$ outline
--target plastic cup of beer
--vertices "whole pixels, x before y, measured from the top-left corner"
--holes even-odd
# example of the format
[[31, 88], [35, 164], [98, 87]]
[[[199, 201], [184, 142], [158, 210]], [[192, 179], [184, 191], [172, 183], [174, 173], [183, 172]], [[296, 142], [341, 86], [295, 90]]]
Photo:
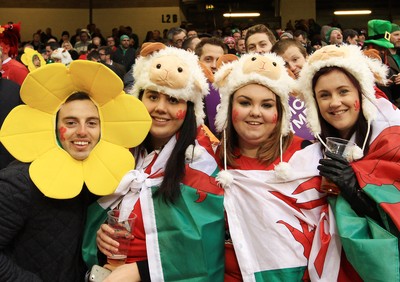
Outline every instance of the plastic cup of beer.
[[[352, 159], [352, 155], [353, 149], [356, 144], [348, 140], [340, 138], [334, 137], [327, 137], [326, 140], [327, 150], [328, 150], [332, 153], [339, 155], [343, 157], [347, 160], [349, 161]], [[322, 191], [332, 195], [337, 195], [340, 193], [340, 189], [331, 181], [325, 177], [322, 176], [321, 183], [321, 189]]]
[[125, 264], [130, 244], [133, 239], [133, 233], [136, 216], [134, 213], [130, 213], [128, 219], [122, 221], [119, 219], [120, 211], [121, 210], [115, 209], [107, 212], [108, 216], [107, 222], [109, 226], [113, 228], [115, 232], [110, 236], [115, 240], [119, 242], [118, 252], [114, 253], [110, 256], [107, 257], [107, 263], [115, 267]]

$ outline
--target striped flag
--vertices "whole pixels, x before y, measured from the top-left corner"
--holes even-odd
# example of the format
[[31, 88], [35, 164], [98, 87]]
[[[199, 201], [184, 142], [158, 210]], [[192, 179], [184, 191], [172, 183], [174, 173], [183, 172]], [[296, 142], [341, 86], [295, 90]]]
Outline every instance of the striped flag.
[[349, 261], [354, 267], [364, 281], [400, 281], [399, 255], [400, 219], [400, 143], [400, 111], [386, 99], [381, 98], [377, 100], [378, 116], [376, 120], [372, 122], [372, 133], [369, 152], [364, 158], [351, 164], [355, 172], [360, 186], [367, 195], [376, 202], [381, 216], [381, 224], [367, 217], [359, 217], [342, 197], [338, 197], [336, 201], [332, 199], [337, 225], [343, 246]]
[[[228, 218], [230, 233], [240, 268], [244, 281], [297, 281], [308, 280], [312, 274], [312, 281], [326, 281], [327, 277], [333, 279], [338, 276], [340, 260], [340, 244], [333, 228], [325, 230], [326, 221], [329, 216], [328, 208], [324, 194], [319, 191], [320, 179], [316, 165], [321, 157], [320, 144], [314, 144], [294, 153], [288, 162], [292, 169], [289, 179], [281, 180], [276, 178], [274, 171], [256, 170], [229, 170], [233, 177], [233, 183], [230, 187], [225, 189], [225, 198], [224, 203]], [[322, 240], [317, 245], [315, 240]]]

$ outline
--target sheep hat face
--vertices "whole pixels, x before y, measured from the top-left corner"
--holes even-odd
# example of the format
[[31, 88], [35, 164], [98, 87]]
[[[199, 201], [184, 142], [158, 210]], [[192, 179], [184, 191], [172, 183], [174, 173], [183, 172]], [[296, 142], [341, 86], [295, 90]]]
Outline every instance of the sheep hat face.
[[221, 132], [226, 128], [228, 116], [228, 111], [230, 96], [234, 94], [236, 90], [250, 84], [258, 84], [266, 87], [280, 97], [283, 109], [281, 134], [285, 137], [291, 130], [290, 119], [291, 115], [288, 103], [289, 96], [294, 82], [287, 73], [283, 59], [275, 54], [270, 53], [266, 54], [248, 54], [244, 55], [239, 59], [222, 65], [220, 69], [215, 73], [214, 82], [214, 86], [218, 89], [221, 96], [221, 103], [216, 116], [216, 129]]
[[150, 90], [159, 92], [175, 98], [193, 102], [196, 116], [197, 125], [202, 125], [205, 115], [203, 109], [203, 97], [208, 94], [209, 88], [206, 78], [201, 69], [197, 56], [182, 49], [171, 47], [167, 47], [160, 43], [151, 43], [143, 46], [140, 56], [137, 60], [134, 69], [134, 76], [135, 82], [132, 93], [137, 98], [141, 90]]
[[329, 45], [318, 50], [310, 56], [307, 62], [303, 67], [300, 73], [299, 78], [296, 82], [297, 84], [297, 92], [301, 93], [302, 98], [306, 104], [307, 118], [308, 126], [315, 136], [321, 134], [321, 128], [318, 116], [318, 110], [312, 87], [312, 79], [319, 70], [325, 67], [338, 67], [346, 70], [353, 75], [360, 84], [362, 97], [362, 106], [363, 114], [367, 121], [371, 121], [375, 119], [377, 110], [374, 104], [375, 99], [375, 82], [385, 84], [386, 82], [387, 67], [378, 60], [367, 57], [356, 45], [343, 45], [339, 46]]

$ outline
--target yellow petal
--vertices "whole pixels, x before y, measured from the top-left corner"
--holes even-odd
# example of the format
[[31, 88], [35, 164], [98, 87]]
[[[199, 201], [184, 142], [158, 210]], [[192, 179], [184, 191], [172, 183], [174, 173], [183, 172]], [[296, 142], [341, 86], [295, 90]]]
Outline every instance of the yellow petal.
[[59, 107], [64, 100], [74, 92], [74, 87], [67, 72], [67, 68], [62, 64], [56, 63], [54, 64], [46, 65], [30, 73], [29, 73], [21, 87], [21, 99], [27, 104], [32, 107], [43, 111], [47, 113], [54, 114], [58, 111]]
[[101, 106], [120, 94], [123, 90], [123, 82], [112, 70], [100, 63], [88, 61], [78, 60], [72, 62], [69, 67], [71, 78], [75, 87], [88, 93], [99, 106]]
[[69, 199], [75, 197], [81, 192], [83, 185], [83, 173], [82, 162], [74, 159], [65, 151], [63, 149], [56, 147], [34, 161], [29, 168], [29, 173], [32, 180], [41, 192], [49, 198], [62, 199]]
[[55, 124], [54, 115], [48, 114], [32, 108], [26, 105], [20, 105], [12, 110], [4, 121], [0, 134], [0, 140], [10, 153], [17, 159], [23, 162], [31, 162], [35, 159], [49, 150], [57, 146], [55, 136]]
[[103, 130], [102, 139], [115, 144], [120, 145], [126, 148], [130, 148], [138, 146], [145, 138], [151, 126], [151, 119], [146, 108], [140, 100], [132, 96], [124, 94], [125, 95], [120, 95], [100, 108], [102, 115], [102, 126]]
[[134, 168], [134, 159], [129, 150], [113, 144], [101, 140], [92, 151], [87, 159], [83, 163], [84, 179], [89, 190], [94, 194], [103, 196], [111, 194], [114, 192], [123, 176], [130, 170]]

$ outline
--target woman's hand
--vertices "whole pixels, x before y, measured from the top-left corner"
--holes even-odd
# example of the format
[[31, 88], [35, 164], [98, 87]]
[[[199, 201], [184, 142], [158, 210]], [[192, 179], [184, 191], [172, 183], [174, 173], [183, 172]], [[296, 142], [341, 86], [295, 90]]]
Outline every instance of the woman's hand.
[[[141, 280], [138, 268], [136, 263], [133, 263], [129, 264], [125, 264], [118, 267], [114, 269], [110, 275], [103, 281], [105, 282], [132, 282], [141, 281]], [[108, 268], [109, 265], [106, 265], [103, 267]]]
[[111, 238], [111, 235], [115, 233], [115, 230], [106, 224], [102, 224], [97, 232], [96, 241], [98, 249], [105, 255], [108, 256], [112, 256], [113, 254], [118, 252], [119, 243]]

